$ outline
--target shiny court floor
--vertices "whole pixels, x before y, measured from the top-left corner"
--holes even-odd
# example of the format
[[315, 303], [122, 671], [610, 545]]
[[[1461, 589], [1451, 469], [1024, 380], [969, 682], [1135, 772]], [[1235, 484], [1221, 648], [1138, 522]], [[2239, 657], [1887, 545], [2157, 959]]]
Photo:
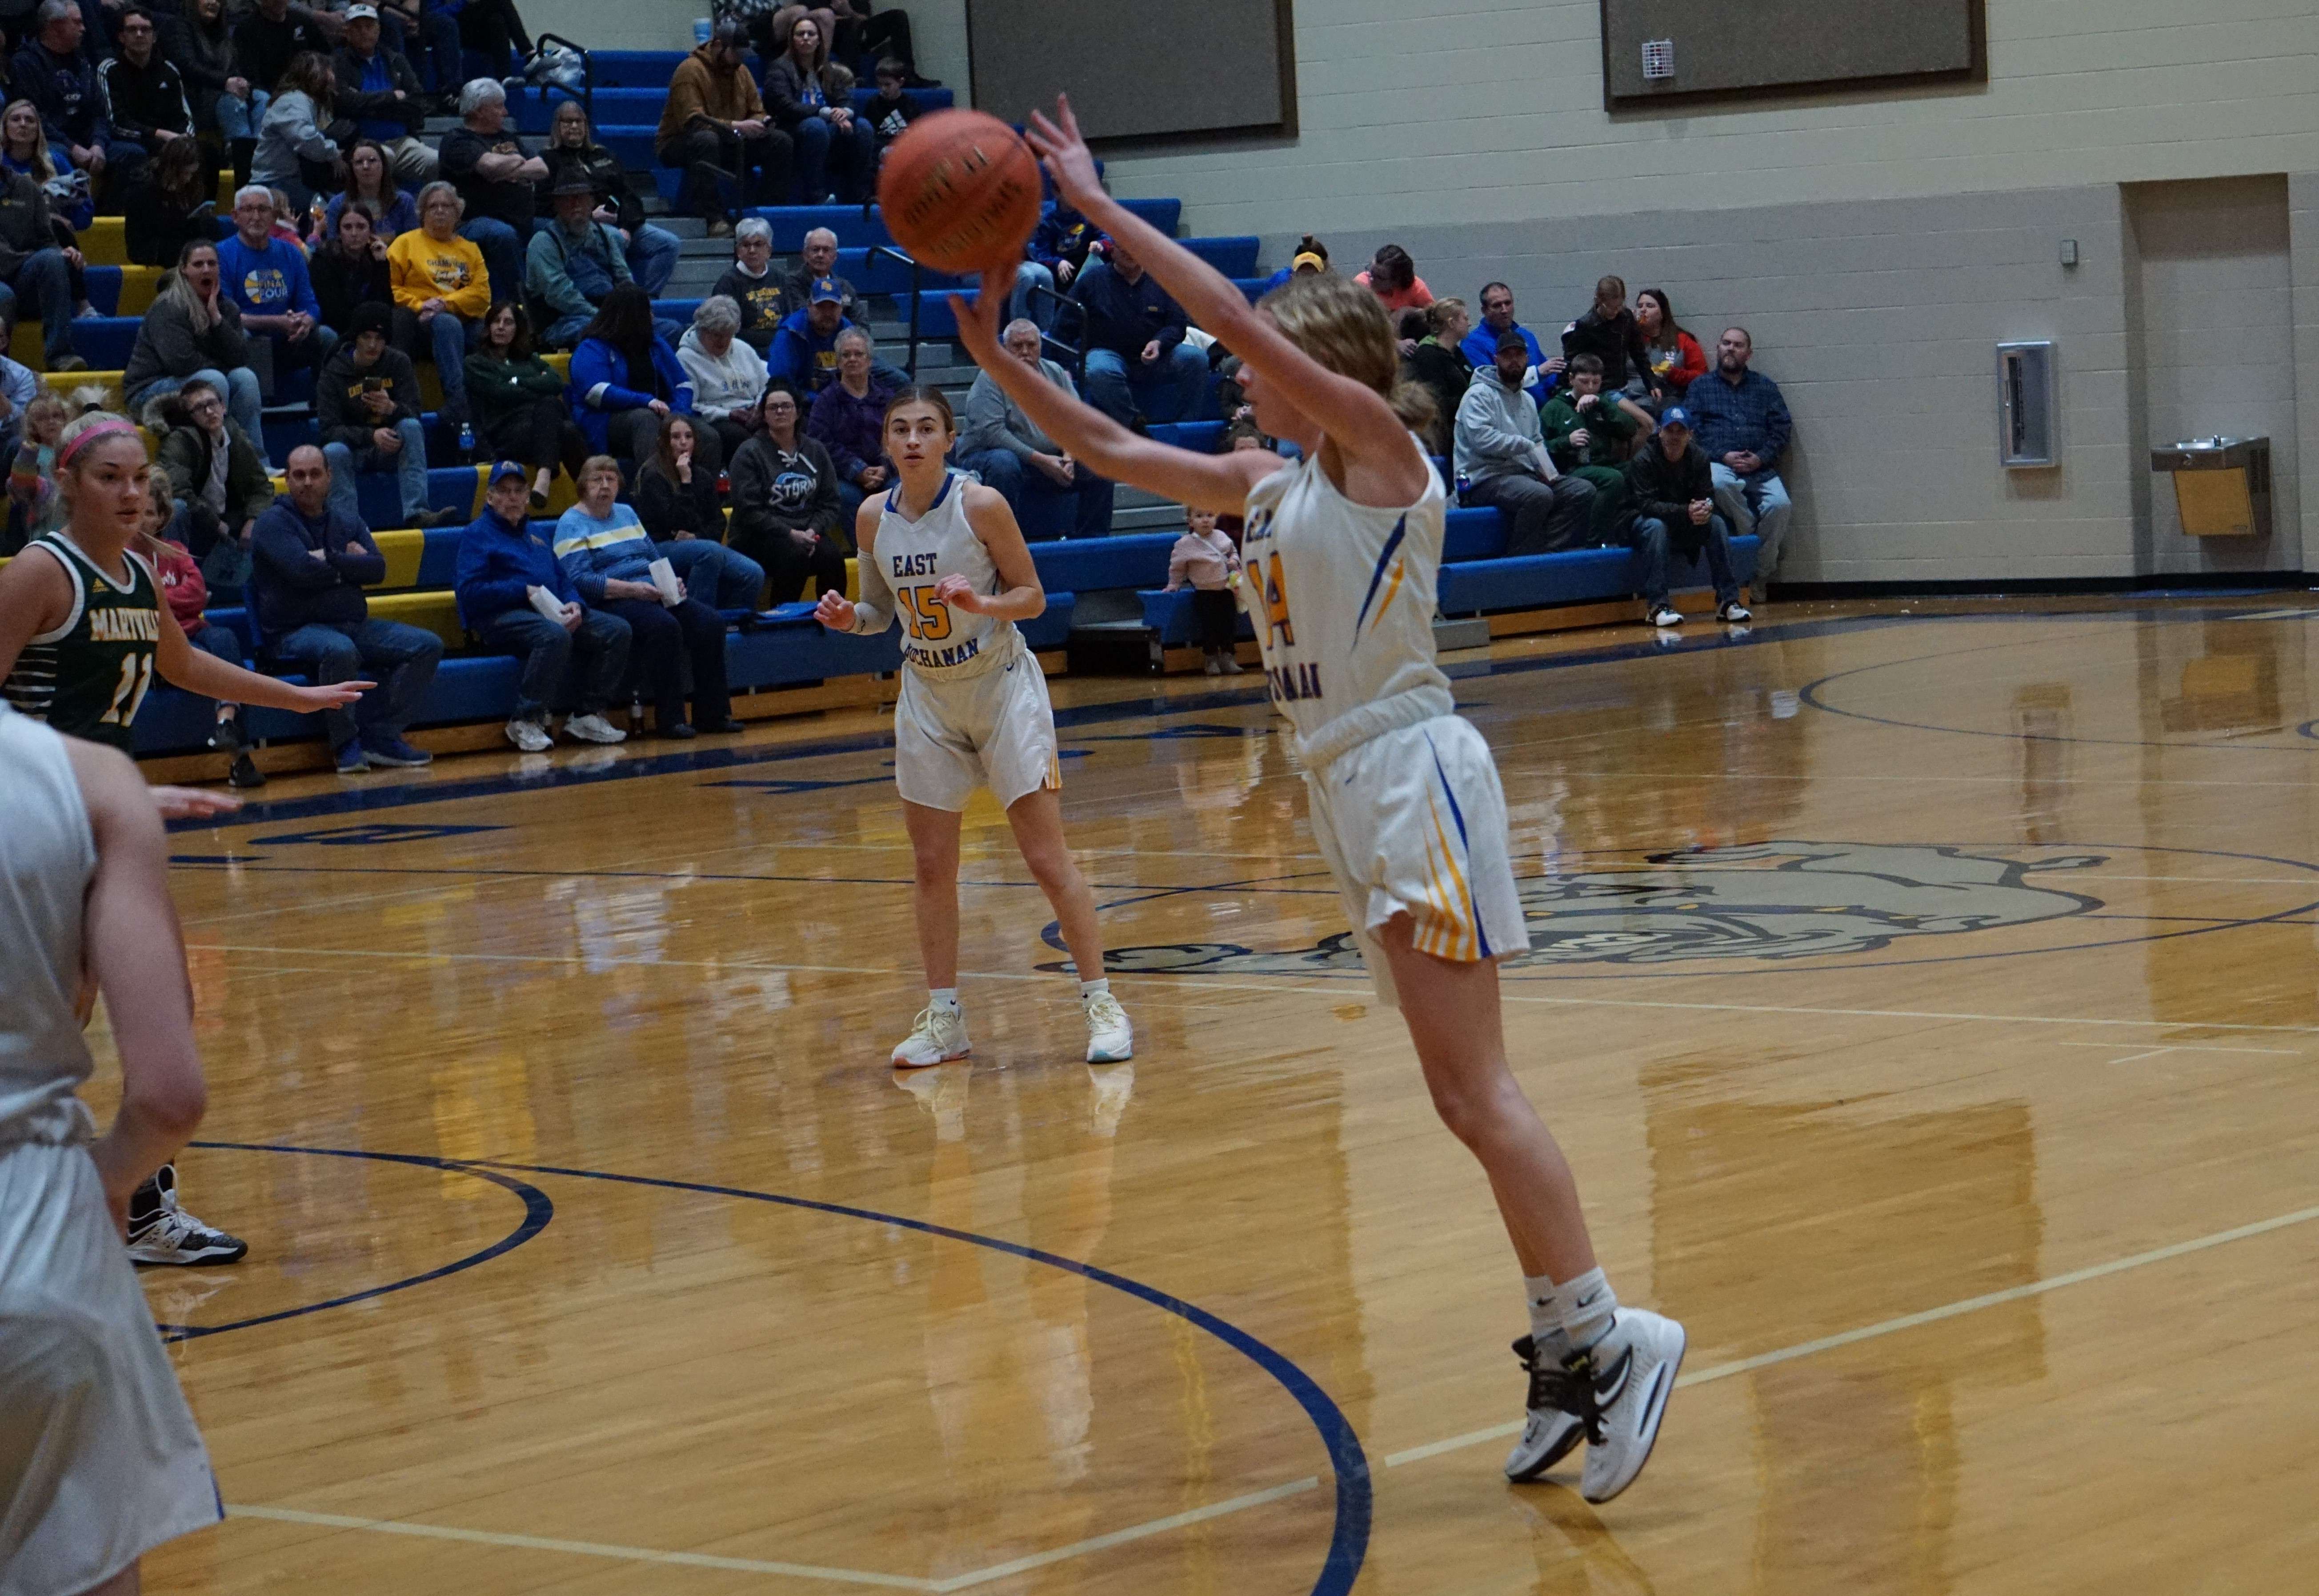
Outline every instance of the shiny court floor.
[[465, 759], [408, 783], [276, 782], [237, 823], [175, 838], [213, 1111], [183, 1171], [190, 1206], [253, 1242], [238, 1268], [147, 1276], [232, 1516], [148, 1562], [164, 1591], [1342, 1593], [2305, 1590], [2319, 1547], [2311, 1338], [2319, 1326], [2319, 866], [2313, 609], [2259, 599], [1785, 609], [1746, 636], [1659, 647], [1637, 628], [1499, 648], [1460, 665], [1457, 693], [1502, 763], [1533, 945], [1505, 982], [1513, 1061], [1573, 1154], [1604, 1260], [1622, 1294], [1685, 1319], [1692, 1352], [1656, 1461], [1629, 1494], [1598, 1513], [1561, 1483], [1510, 1489], [1496, 1470], [1520, 1399], [1518, 1282], [1476, 1170], [1432, 1120], [1403, 1032], [1349, 965], [1286, 744], [1254, 682], [1059, 682], [1069, 816], [1140, 1037], [1133, 1065], [1092, 1070], [1047, 912], [991, 809], [970, 815], [962, 920], [973, 1061], [898, 1078], [882, 1059], [918, 1005], [906, 852], [878, 719], [865, 713], [781, 725], [722, 750]]

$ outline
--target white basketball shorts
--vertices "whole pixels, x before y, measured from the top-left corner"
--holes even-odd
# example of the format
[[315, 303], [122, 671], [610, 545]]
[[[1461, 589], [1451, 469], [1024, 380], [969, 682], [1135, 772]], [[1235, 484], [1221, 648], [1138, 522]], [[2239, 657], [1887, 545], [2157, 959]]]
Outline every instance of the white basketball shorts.
[[896, 778], [900, 795], [910, 802], [954, 813], [964, 809], [975, 788], [987, 784], [1003, 808], [1040, 788], [1060, 789], [1060, 781], [1053, 715], [1045, 680], [1035, 657], [1024, 648], [1011, 663], [961, 679], [932, 680], [905, 665], [896, 714]]
[[1315, 840], [1333, 875], [1381, 1004], [1397, 1008], [1397, 994], [1374, 933], [1398, 914], [1409, 914], [1416, 950], [1448, 960], [1466, 962], [1502, 959], [1529, 951], [1527, 929], [1510, 862], [1506, 808], [1496, 768], [1481, 734], [1457, 716], [1443, 716], [1378, 735], [1345, 752], [1320, 771], [1305, 773]]
[[121, 1238], [113, 1226], [95, 1166], [82, 1147], [27, 1144], [0, 1154], [0, 1592], [7, 1596], [76, 1596], [110, 1579], [155, 1546], [223, 1517], [206, 1451], [160, 1340]]

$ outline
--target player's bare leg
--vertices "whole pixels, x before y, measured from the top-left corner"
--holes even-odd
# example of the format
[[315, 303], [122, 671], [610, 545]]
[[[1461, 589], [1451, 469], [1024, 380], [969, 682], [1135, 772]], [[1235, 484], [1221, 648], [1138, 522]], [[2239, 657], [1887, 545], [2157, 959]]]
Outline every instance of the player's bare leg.
[[892, 1061], [900, 1067], [924, 1067], [966, 1056], [970, 1047], [957, 989], [959, 918], [957, 889], [961, 817], [956, 813], [903, 800], [902, 807], [914, 856], [914, 907], [922, 962], [929, 992], [928, 1003], [909, 1036], [893, 1051]]
[[1057, 916], [1059, 928], [1080, 978], [1080, 992], [1089, 1027], [1088, 1063], [1123, 1062], [1132, 1055], [1132, 1027], [1124, 1012], [1109, 990], [1094, 897], [1065, 839], [1058, 792], [1042, 788], [1019, 798], [1006, 811], [1020, 852]]

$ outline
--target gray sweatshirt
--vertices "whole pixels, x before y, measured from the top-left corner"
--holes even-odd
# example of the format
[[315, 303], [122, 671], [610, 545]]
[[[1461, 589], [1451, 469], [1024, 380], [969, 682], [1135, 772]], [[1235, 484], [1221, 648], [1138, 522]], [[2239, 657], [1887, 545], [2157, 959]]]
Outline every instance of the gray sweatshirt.
[[1551, 482], [1558, 474], [1546, 450], [1538, 404], [1524, 388], [1507, 389], [1493, 367], [1477, 368], [1457, 412], [1453, 441], [1455, 471], [1475, 483], [1506, 475], [1529, 475]]
[[[963, 452], [1006, 451], [1025, 459], [1035, 454], [1061, 455], [1062, 447], [1042, 433], [987, 373], [978, 374], [968, 396], [959, 447]], [[1042, 358], [1041, 368], [1047, 380], [1066, 393], [1077, 396], [1069, 374], [1059, 363]]]

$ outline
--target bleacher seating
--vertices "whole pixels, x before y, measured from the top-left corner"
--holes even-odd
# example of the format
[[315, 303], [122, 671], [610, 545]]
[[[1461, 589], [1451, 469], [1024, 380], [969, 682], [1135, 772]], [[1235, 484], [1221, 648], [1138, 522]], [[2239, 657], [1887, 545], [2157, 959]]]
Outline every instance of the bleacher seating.
[[[1023, 629], [1034, 650], [1061, 650], [1083, 616], [1112, 627], [1132, 616], [1163, 646], [1183, 645], [1195, 635], [1191, 593], [1162, 591], [1176, 528], [1033, 544], [1033, 559], [1049, 595], [1045, 613]], [[451, 650], [413, 724], [425, 727], [503, 720], [515, 697], [517, 663], [477, 651], [461, 628], [452, 594], [460, 528], [378, 532], [388, 573], [372, 596], [373, 613], [426, 627]], [[1448, 520], [1439, 608], [1451, 618], [1621, 600], [1635, 593], [1630, 555], [1618, 547], [1511, 559], [1503, 556], [1506, 518], [1493, 509], [1451, 509]], [[947, 297], [962, 281], [872, 250], [893, 242], [875, 205], [762, 207], [782, 272], [793, 266], [807, 231], [826, 226], [842, 240], [837, 270], [870, 299], [869, 318], [889, 336], [916, 310], [918, 338], [940, 352], [957, 333]], [[791, 600], [761, 612], [728, 616], [727, 672], [736, 692], [897, 670], [898, 640], [833, 635], [812, 619], [810, 604]], [[162, 272], [126, 264], [122, 220], [101, 217], [80, 235], [95, 317], [75, 323], [73, 346], [92, 369], [47, 378], [61, 392], [95, 383], [119, 399], [119, 379]], [[598, 139], [619, 156], [645, 192], [673, 198], [681, 176], [654, 161], [654, 133], [677, 51], [591, 51], [592, 117]], [[140, 753], [198, 750], [211, 727], [206, 703], [166, 687], [150, 693], [134, 731]], [[1265, 282], [1255, 236], [1181, 239], [1254, 299]], [[429, 505], [472, 516], [481, 510], [484, 469], [460, 463], [429, 472]], [[510, 104], [520, 131], [541, 134], [564, 94], [510, 84]], [[392, 473], [367, 473], [356, 483], [363, 515], [376, 526], [400, 518], [397, 487]], [[1204, 452], [1217, 446], [1222, 422], [1195, 418], [1153, 422], [1152, 437]], [[249, 734], [263, 741], [314, 737], [314, 720], [262, 708], [249, 712]], [[267, 417], [268, 442], [276, 459], [316, 436], [312, 419], [278, 408]], [[1129, 209], [1172, 238], [1182, 227], [1181, 202], [1165, 197], [1126, 200]], [[11, 352], [36, 370], [41, 364], [38, 320], [21, 320]], [[245, 609], [221, 604], [209, 618], [237, 628], [252, 660], [257, 643]], [[699, 299], [674, 295], [655, 304], [661, 320], [688, 324]], [[455, 439], [429, 415], [430, 459], [456, 459]], [[1731, 547], [1742, 582], [1753, 577], [1757, 540], [1741, 537]], [[956, 355], [934, 356], [952, 386], [965, 381]], [[928, 110], [952, 104], [949, 90], [912, 91]], [[550, 516], [573, 501], [570, 484], [558, 476]], [[420, 363], [429, 402], [440, 399], [432, 366]], [[1675, 573], [1679, 587], [1704, 579], [1696, 567]], [[688, 293], [706, 292], [696, 264]]]

